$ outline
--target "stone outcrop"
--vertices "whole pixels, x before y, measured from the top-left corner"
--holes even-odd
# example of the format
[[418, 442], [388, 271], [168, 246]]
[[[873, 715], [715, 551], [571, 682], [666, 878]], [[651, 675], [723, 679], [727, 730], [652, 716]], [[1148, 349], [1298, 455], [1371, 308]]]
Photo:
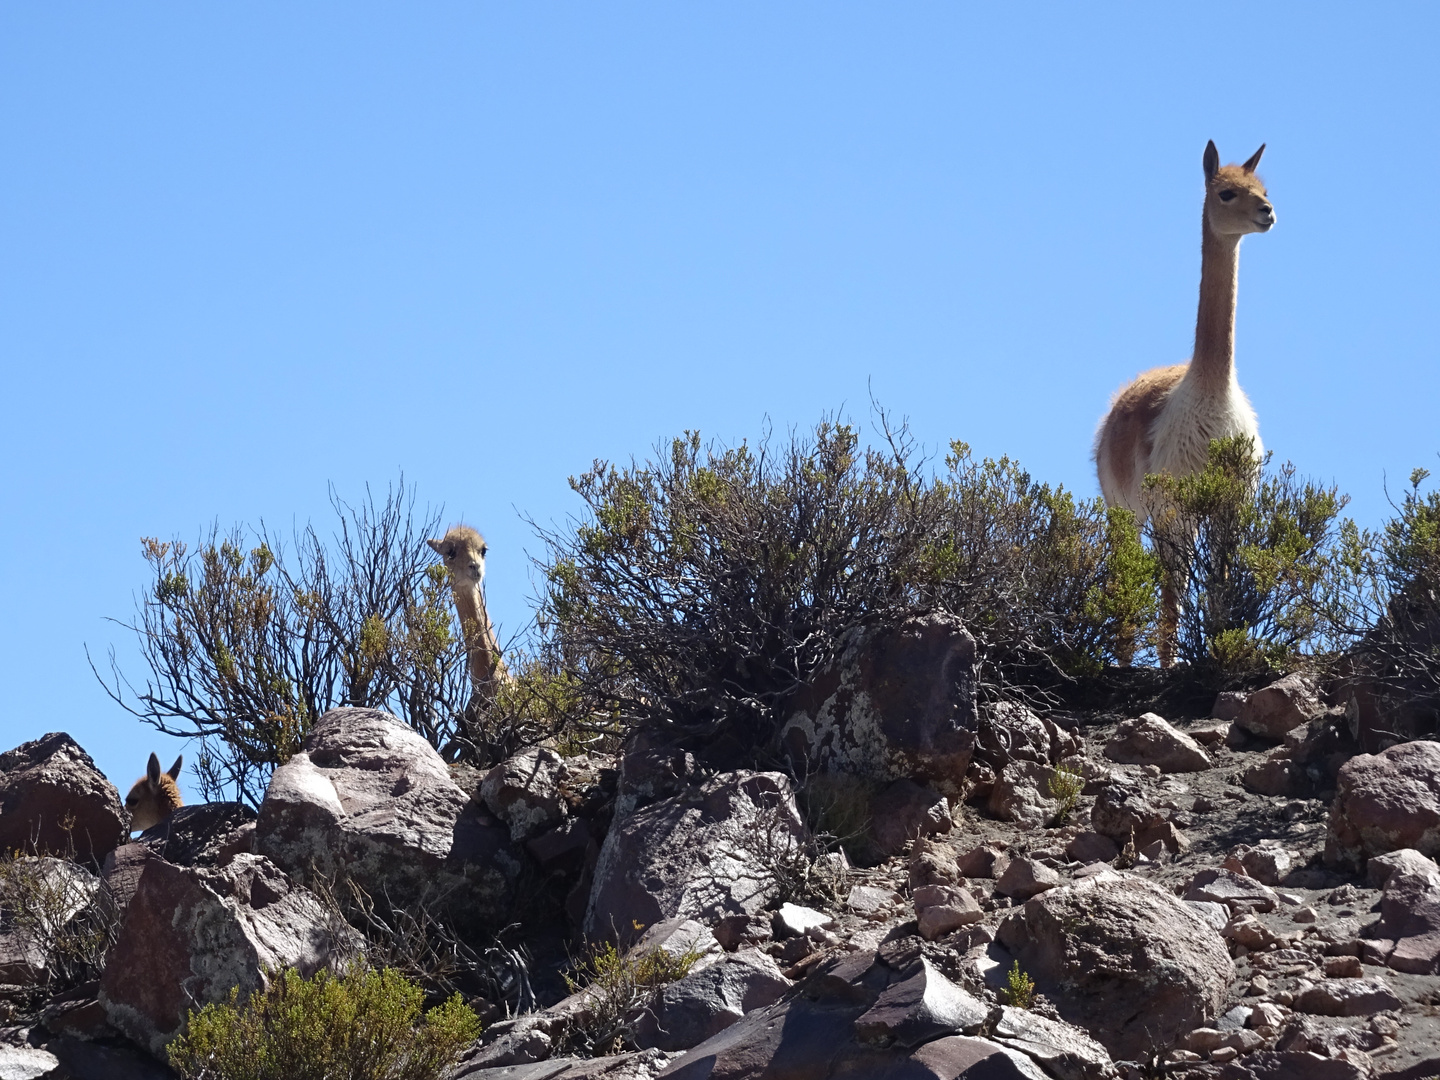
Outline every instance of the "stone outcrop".
[[1266, 739], [1279, 741], [1290, 731], [1324, 715], [1325, 707], [1317, 695], [1313, 681], [1305, 675], [1294, 673], [1248, 695], [1234, 720], [1235, 726], [1253, 735]]
[[654, 803], [613, 824], [600, 851], [584, 929], [590, 940], [633, 940], [635, 923], [644, 926], [677, 917], [696, 917], [711, 923], [726, 915], [755, 914], [777, 895], [777, 881], [767, 859], [772, 855], [786, 857], [805, 841], [807, 831], [797, 812], [788, 778], [780, 773], [737, 772], [721, 774], [687, 793]]
[[1166, 773], [1203, 771], [1212, 767], [1209, 757], [1194, 739], [1175, 728], [1155, 713], [1145, 713], [1140, 717], [1120, 723], [1115, 736], [1104, 748], [1105, 757], [1123, 763], [1155, 766]]
[[373, 896], [385, 895], [398, 904], [441, 892], [463, 899], [481, 913], [498, 914], [506, 907], [524, 863], [510, 840], [510, 830], [464, 793], [451, 778], [444, 762], [423, 738], [386, 713], [371, 709], [339, 708], [322, 715], [299, 752], [274, 773], [255, 826], [254, 850], [303, 882], [312, 872], [331, 877], [348, 877]]
[[1408, 847], [1430, 857], [1440, 852], [1440, 742], [1417, 741], [1396, 745], [1378, 754], [1355, 756], [1339, 770], [1337, 795], [1330, 813], [1325, 859], [1328, 864], [1358, 871], [1365, 858]]
[[1171, 893], [1146, 880], [1107, 872], [1038, 895], [1001, 924], [999, 938], [1057, 1007], [1063, 1018], [1090, 1031], [1115, 1057], [1137, 1060], [1154, 1045], [1170, 1045], [1183, 1033], [1215, 1017], [1226, 996], [1233, 971], [1230, 955], [1217, 932]]
[[268, 984], [266, 972], [294, 966], [307, 975], [340, 957], [353, 954], [359, 944], [351, 932], [339, 932], [317, 900], [266, 859], [255, 855], [238, 855], [223, 868], [211, 870], [178, 867], [156, 857], [145, 864], [109, 958], [100, 987], [100, 1000], [113, 1027], [156, 1055], [181, 1028], [189, 1009], [226, 999], [234, 986], [245, 996]]
[[975, 640], [953, 616], [935, 614], [911, 618], [897, 627], [853, 632], [836, 661], [797, 695], [794, 711], [780, 733], [781, 744], [801, 771], [845, 773], [885, 781], [910, 779], [957, 798], [974, 748], [977, 726]]
[[741, 1020], [748, 1013], [776, 1002], [792, 985], [771, 957], [757, 950], [740, 950], [665, 987], [637, 1025], [635, 1040], [639, 1047], [655, 1047], [670, 1052], [689, 1049]]
[[22, 851], [30, 854], [72, 857], [97, 865], [122, 841], [128, 819], [116, 789], [95, 766], [91, 758], [67, 733], [50, 733], [0, 755], [0, 851]]
[[927, 837], [948, 833], [953, 827], [948, 799], [934, 790], [905, 779], [895, 781], [876, 796], [871, 807], [870, 834], [879, 850], [887, 856], [901, 853], [909, 843], [921, 837]]

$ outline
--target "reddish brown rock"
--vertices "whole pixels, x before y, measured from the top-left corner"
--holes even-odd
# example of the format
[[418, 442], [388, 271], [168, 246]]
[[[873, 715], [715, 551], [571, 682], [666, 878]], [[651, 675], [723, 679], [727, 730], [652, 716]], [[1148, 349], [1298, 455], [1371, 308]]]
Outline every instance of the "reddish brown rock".
[[66, 733], [50, 733], [0, 755], [0, 850], [73, 858], [96, 865], [122, 841], [127, 818], [116, 789], [95, 766], [88, 754]]
[[1378, 754], [1355, 756], [1339, 770], [1337, 796], [1330, 812], [1325, 857], [1327, 864], [1358, 871], [1364, 858], [1408, 847], [1430, 857], [1440, 852], [1440, 742], [1417, 741], [1396, 745]]
[[954, 616], [935, 614], [911, 618], [899, 626], [854, 632], [836, 661], [797, 696], [795, 710], [782, 729], [781, 740], [792, 760], [812, 773], [836, 772], [888, 781], [909, 778], [957, 798], [975, 745], [978, 716], [976, 710], [976, 652], [974, 640]]
[[1112, 839], [1091, 830], [1079, 834], [1070, 840], [1066, 847], [1066, 854], [1071, 860], [1087, 864], [1100, 862], [1110, 863], [1117, 857], [1120, 851], [1119, 845]]
[[1248, 696], [1233, 722], [1238, 728], [1265, 739], [1280, 740], [1290, 731], [1324, 714], [1325, 708], [1316, 693], [1312, 680], [1301, 674], [1295, 672]]
[[1151, 802], [1137, 784], [1116, 779], [1104, 784], [1097, 796], [1091, 815], [1091, 826], [1093, 830], [1122, 844], [1131, 838], [1132, 834], [1138, 837], [1147, 831], [1163, 826], [1167, 820], [1165, 811]]
[[1234, 971], [1230, 956], [1217, 932], [1171, 893], [1143, 879], [1106, 872], [1038, 895], [1001, 924], [999, 939], [1067, 1020], [1092, 1033], [1113, 1056], [1136, 1061], [1154, 1045], [1169, 1046], [1180, 1035], [1213, 1019], [1226, 999]]
[[996, 891], [1017, 901], [1022, 902], [1059, 885], [1061, 880], [1057, 871], [1037, 860], [1027, 857], [1019, 857], [1012, 860], [996, 884]]
[[1000, 875], [1008, 865], [1010, 857], [1003, 848], [995, 844], [982, 844], [971, 849], [958, 858], [957, 865], [961, 875], [967, 878], [994, 878]]
[[1242, 774], [1241, 781], [1246, 790], [1256, 794], [1273, 797], [1303, 794], [1308, 788], [1305, 776], [1291, 758], [1291, 751], [1287, 748], [1282, 748], [1266, 759], [1251, 766]]
[[1125, 721], [1118, 726], [1115, 737], [1106, 744], [1104, 751], [1106, 757], [1121, 763], [1157, 766], [1164, 773], [1204, 771], [1211, 767], [1210, 759], [1193, 738], [1178, 730], [1155, 713], [1146, 713], [1137, 718]]
[[1222, 864], [1223, 868], [1238, 874], [1246, 875], [1268, 886], [1277, 886], [1290, 871], [1294, 861], [1291, 853], [1277, 843], [1263, 841], [1257, 846], [1240, 845], [1233, 849]]
[[1293, 1005], [1299, 1011], [1328, 1016], [1367, 1016], [1382, 1011], [1399, 1008], [1403, 1003], [1382, 978], [1351, 978], [1331, 979], [1327, 978], [1299, 995]]
[[983, 917], [983, 911], [968, 890], [954, 886], [928, 885], [914, 891], [913, 897], [920, 935], [927, 940], [934, 940], [957, 929], [980, 921]]
[[146, 863], [102, 977], [99, 998], [113, 1026], [156, 1055], [181, 1028], [189, 1009], [226, 999], [232, 987], [239, 987], [242, 998], [268, 984], [267, 972], [293, 966], [306, 975], [355, 950], [354, 940], [332, 938], [330, 919], [317, 900], [264, 858], [242, 854], [225, 867], [214, 870], [181, 868], [155, 858]]

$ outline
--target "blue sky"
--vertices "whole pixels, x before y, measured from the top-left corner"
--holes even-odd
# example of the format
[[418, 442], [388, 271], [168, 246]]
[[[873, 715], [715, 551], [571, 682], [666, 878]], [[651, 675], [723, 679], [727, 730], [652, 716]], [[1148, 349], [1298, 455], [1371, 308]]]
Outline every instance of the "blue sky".
[[68, 729], [123, 788], [155, 747], [168, 761], [179, 748], [115, 709], [89, 675], [83, 651], [131, 653], [120, 627], [145, 579], [139, 537], [194, 538], [207, 523], [328, 521], [327, 484], [352, 497], [404, 474], [421, 496], [488, 534], [490, 605], [506, 633], [528, 620], [536, 542], [522, 515], [555, 522], [579, 508], [565, 481], [598, 458], [628, 458], [689, 427], [732, 442], [843, 410], [865, 423], [872, 393], [932, 447], [963, 437], [982, 454], [1012, 454], [1037, 476], [1094, 494], [1089, 440], [1112, 391], [1139, 370], [1188, 358], [1197, 296], [1202, 148], [1214, 137], [1226, 162], [1244, 160], [1260, 143], [1279, 225], [1242, 249], [1237, 365], [1270, 449], [1354, 495], [1353, 514], [1373, 526], [1412, 467], [1437, 464], [1437, 101], [1439, 8], [1432, 6], [821, 4], [5, 4], [0, 11], [0, 359], [3, 363], [0, 744]]

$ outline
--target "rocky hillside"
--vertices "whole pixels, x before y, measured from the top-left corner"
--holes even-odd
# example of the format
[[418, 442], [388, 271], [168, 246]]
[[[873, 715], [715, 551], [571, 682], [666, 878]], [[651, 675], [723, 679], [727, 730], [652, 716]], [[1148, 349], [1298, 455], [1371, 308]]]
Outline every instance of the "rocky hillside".
[[[738, 768], [732, 752], [637, 732], [615, 756], [532, 748], [484, 772], [445, 764], [424, 740], [383, 712], [338, 708], [320, 719], [301, 752], [276, 771], [258, 815], [232, 803], [188, 807], [132, 842], [118, 795], [67, 735], [50, 734], [0, 756], [0, 846], [27, 853], [8, 862], [5, 889], [31, 888], [57, 907], [43, 934], [6, 895], [0, 935], [0, 1077], [167, 1077], [163, 1050], [196, 1005], [260, 988], [278, 967], [312, 972], [368, 952], [376, 963], [433, 956], [438, 939], [458, 958], [445, 976], [478, 1006], [487, 1028], [451, 1075], [465, 1080], [614, 1078], [1041, 1077], [1070, 1080], [1150, 1076], [1420, 1079], [1440, 1071], [1440, 802], [1440, 743], [1410, 740], [1364, 755], [1357, 720], [1298, 675], [1249, 695], [1221, 694], [1206, 717], [1038, 713], [1018, 703], [980, 713], [965, 631], [932, 619], [853, 651], [801, 699], [778, 741], [788, 772]], [[67, 927], [102, 926], [105, 946], [80, 957], [56, 951]], [[811, 833], [845, 819], [865, 825], [837, 848]]]

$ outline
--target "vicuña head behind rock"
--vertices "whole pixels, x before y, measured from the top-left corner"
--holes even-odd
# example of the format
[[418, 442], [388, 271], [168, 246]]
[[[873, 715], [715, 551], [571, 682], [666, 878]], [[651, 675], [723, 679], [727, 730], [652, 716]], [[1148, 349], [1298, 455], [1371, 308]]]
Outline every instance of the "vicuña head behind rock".
[[152, 752], [149, 758], [146, 775], [135, 782], [126, 798], [126, 807], [131, 817], [130, 830], [142, 831], [162, 822], [182, 805], [182, 799], [176, 782], [182, 767], [183, 755], [179, 755], [168, 772], [162, 774], [158, 757]]

